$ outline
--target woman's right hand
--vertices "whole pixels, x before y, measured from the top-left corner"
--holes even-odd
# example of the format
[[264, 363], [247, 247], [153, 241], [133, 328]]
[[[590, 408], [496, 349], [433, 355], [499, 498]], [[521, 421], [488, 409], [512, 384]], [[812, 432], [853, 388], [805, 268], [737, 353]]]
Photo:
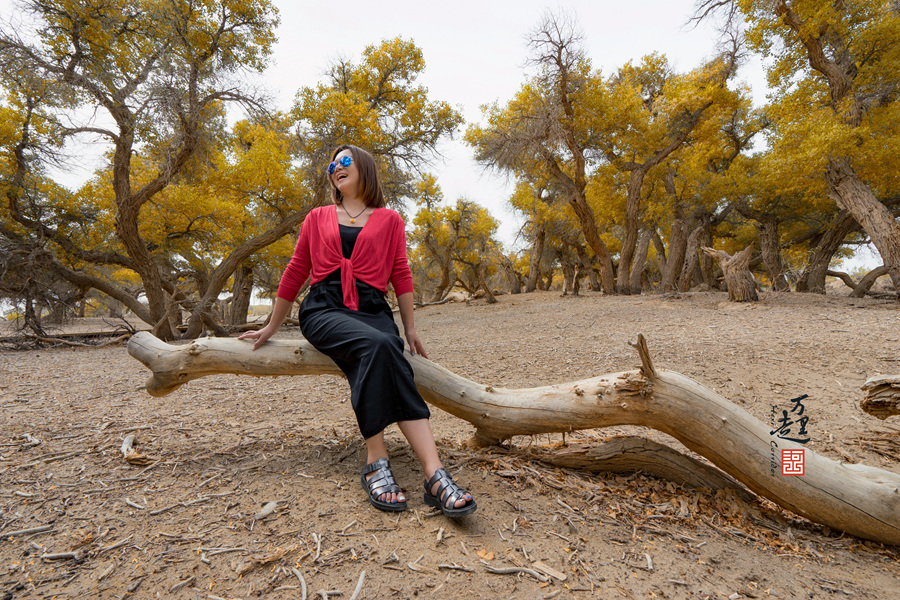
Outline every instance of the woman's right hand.
[[244, 333], [237, 338], [239, 340], [249, 339], [250, 340], [256, 340], [252, 349], [255, 350], [265, 343], [270, 338], [277, 332], [267, 325], [260, 330], [248, 331]]

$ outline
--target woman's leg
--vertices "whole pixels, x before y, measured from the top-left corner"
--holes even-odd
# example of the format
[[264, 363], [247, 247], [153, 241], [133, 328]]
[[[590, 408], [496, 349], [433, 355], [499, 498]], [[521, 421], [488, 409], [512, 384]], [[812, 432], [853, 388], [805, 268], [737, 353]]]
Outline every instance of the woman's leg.
[[[439, 457], [429, 419], [420, 419], [417, 420], [397, 422], [399, 427], [419, 459], [425, 475], [426, 482], [431, 479], [437, 470], [443, 468]], [[469, 493], [455, 503], [455, 508], [462, 508], [472, 497]], [[436, 493], [436, 489], [431, 489], [432, 494]]]
[[[381, 458], [389, 458], [384, 439], [383, 431], [365, 440], [367, 449], [367, 456], [366, 465], [370, 464]], [[401, 493], [386, 493], [381, 495], [377, 498], [383, 502], [405, 502], [405, 496]], [[374, 472], [365, 479], [369, 479], [376, 474]]]

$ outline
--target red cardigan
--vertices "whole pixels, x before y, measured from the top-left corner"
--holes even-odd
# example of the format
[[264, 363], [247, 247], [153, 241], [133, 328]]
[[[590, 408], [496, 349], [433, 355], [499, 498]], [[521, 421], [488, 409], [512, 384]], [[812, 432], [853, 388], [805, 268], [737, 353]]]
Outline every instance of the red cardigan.
[[311, 275], [311, 284], [316, 284], [340, 267], [344, 303], [350, 310], [358, 310], [357, 279], [386, 293], [389, 280], [397, 296], [413, 291], [412, 277], [407, 259], [405, 225], [398, 212], [385, 208], [375, 208], [360, 232], [349, 260], [343, 257], [337, 214], [335, 204], [313, 209], [304, 220], [294, 253], [281, 278], [277, 296], [293, 302], [306, 279]]

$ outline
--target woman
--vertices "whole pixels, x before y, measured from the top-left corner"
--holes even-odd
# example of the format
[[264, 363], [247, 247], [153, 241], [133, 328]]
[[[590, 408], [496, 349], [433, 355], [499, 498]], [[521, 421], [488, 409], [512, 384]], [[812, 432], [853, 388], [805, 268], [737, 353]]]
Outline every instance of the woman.
[[388, 281], [392, 284], [398, 300], [404, 332], [412, 353], [429, 357], [414, 327], [412, 279], [407, 258], [404, 220], [395, 212], [386, 208], [374, 160], [369, 153], [355, 146], [342, 145], [334, 152], [328, 170], [334, 205], [313, 209], [303, 223], [295, 252], [282, 277], [271, 319], [261, 330], [246, 332], [238, 338], [254, 340], [255, 350], [279, 330], [305, 280], [311, 276], [311, 288], [298, 311], [302, 334], [317, 349], [332, 358], [347, 377], [351, 390], [351, 402], [367, 448], [367, 460], [360, 479], [370, 502], [380, 510], [399, 511], [407, 509], [406, 500], [391, 471], [384, 439], [384, 428], [396, 422], [419, 459], [426, 478], [424, 501], [452, 518], [470, 513], [478, 507], [471, 495], [455, 484], [440, 462], [429, 421], [430, 411], [414, 385], [412, 368], [403, 354], [403, 341], [385, 297]]

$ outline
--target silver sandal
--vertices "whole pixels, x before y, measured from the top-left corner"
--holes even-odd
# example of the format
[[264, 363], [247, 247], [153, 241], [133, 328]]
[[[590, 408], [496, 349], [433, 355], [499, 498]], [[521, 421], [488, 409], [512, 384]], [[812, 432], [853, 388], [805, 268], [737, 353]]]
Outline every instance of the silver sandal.
[[[465, 505], [459, 508], [455, 507], [456, 502], [465, 498], [468, 493], [457, 485], [447, 471], [443, 469], [438, 469], [433, 476], [425, 485], [424, 501], [426, 505], [440, 509], [447, 517], [460, 517], [474, 512], [478, 508], [474, 498], [469, 499]], [[439, 484], [437, 490], [437, 494], [431, 494], [435, 484]]]
[[[401, 502], [387, 502], [379, 499], [382, 495], [394, 493], [401, 494], [402, 490], [395, 480], [391, 470], [389, 460], [385, 457], [363, 467], [361, 475], [361, 482], [371, 504], [382, 511], [397, 512], [407, 510], [407, 504], [405, 500]], [[372, 472], [376, 472], [368, 480], [365, 476]]]

